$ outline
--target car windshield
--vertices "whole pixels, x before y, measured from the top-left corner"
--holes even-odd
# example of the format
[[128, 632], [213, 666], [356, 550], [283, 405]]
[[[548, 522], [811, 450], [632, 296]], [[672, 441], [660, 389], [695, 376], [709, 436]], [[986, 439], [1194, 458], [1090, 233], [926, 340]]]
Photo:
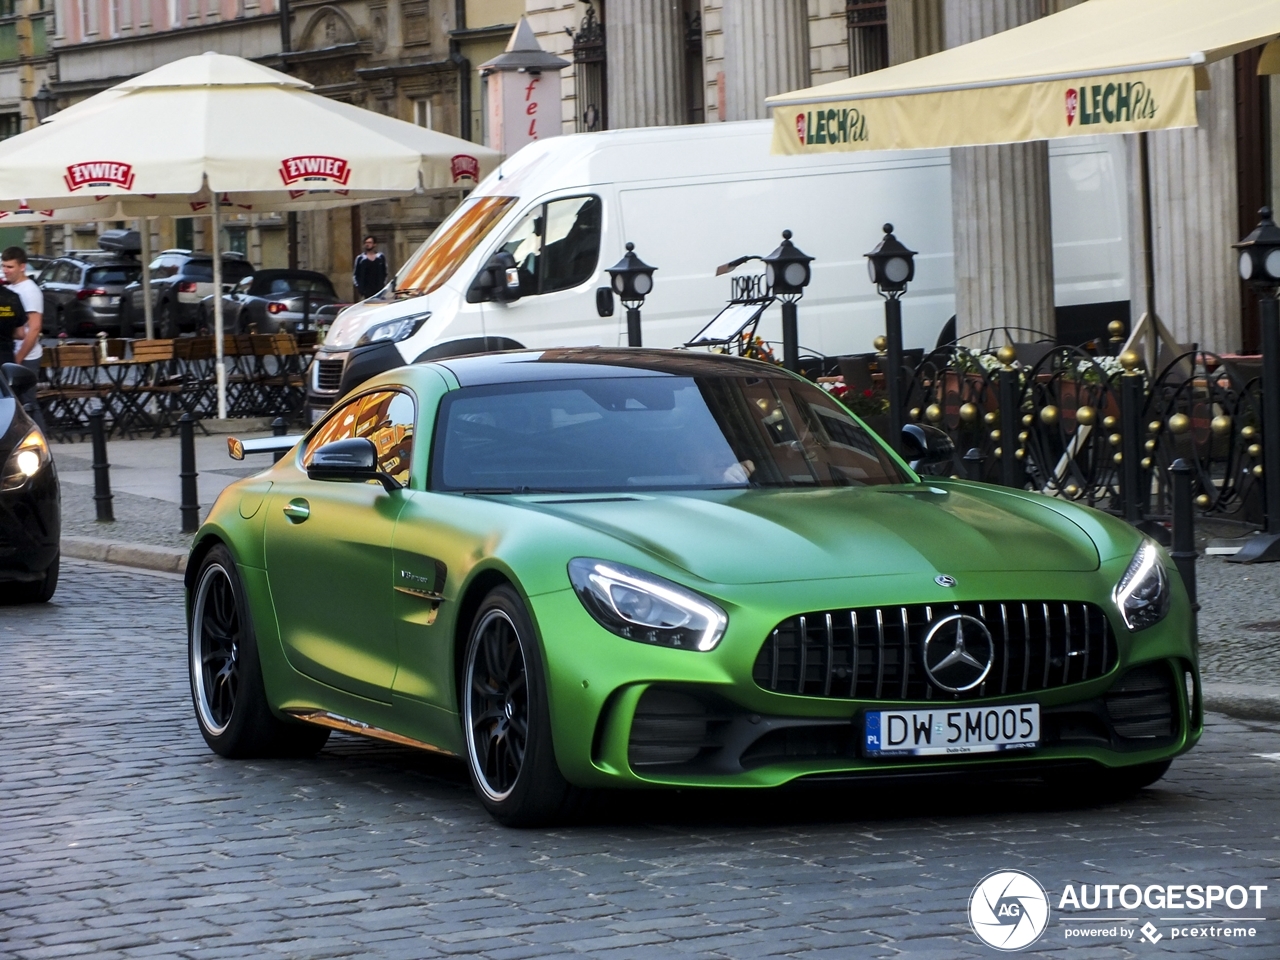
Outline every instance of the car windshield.
[[420, 295], [430, 293], [444, 284], [458, 267], [471, 253], [515, 202], [515, 197], [487, 196], [467, 200], [458, 209], [429, 239], [402, 268], [396, 279], [395, 289], [398, 294]]
[[107, 267], [99, 267], [91, 268], [86, 275], [85, 284], [89, 286], [116, 285], [122, 285], [127, 284], [139, 278], [141, 271], [141, 265], [115, 265]]
[[[222, 260], [222, 283], [234, 283], [254, 273], [253, 265], [245, 261], [237, 260]], [[192, 260], [188, 262], [181, 271], [184, 278], [200, 282], [213, 282], [213, 264], [211, 260], [205, 261]]]
[[432, 489], [469, 492], [594, 492], [679, 489], [852, 486], [905, 483], [909, 478], [859, 423], [820, 389], [789, 378], [738, 376], [645, 376], [488, 385], [462, 388], [447, 395], [440, 405], [431, 474]]

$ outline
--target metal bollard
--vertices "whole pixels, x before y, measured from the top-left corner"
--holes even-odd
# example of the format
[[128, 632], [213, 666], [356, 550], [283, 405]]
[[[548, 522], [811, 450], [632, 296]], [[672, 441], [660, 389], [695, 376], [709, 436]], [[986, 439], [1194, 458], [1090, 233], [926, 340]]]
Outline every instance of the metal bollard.
[[984, 458], [981, 452], [976, 446], [968, 450], [963, 458], [968, 479], [975, 482], [982, 482], [984, 471]]
[[1017, 454], [1020, 425], [1018, 404], [1019, 378], [1018, 372], [1010, 367], [999, 371], [1000, 441], [1001, 484], [1008, 487], [1023, 488], [1025, 481], [1025, 469]]
[[104, 415], [102, 410], [88, 414], [92, 441], [94, 484], [94, 497], [97, 522], [114, 522], [112, 497], [110, 485], [105, 432], [103, 424]]
[[[287, 423], [283, 417], [276, 417], [271, 424], [272, 430], [272, 435], [278, 437], [287, 435]], [[279, 462], [285, 454], [285, 451], [278, 451], [273, 454], [273, 462]]]
[[1192, 494], [1193, 468], [1183, 459], [1179, 458], [1170, 467], [1172, 483], [1172, 547], [1170, 555], [1178, 569], [1195, 610], [1200, 610], [1197, 600], [1196, 569], [1197, 552], [1195, 546], [1194, 518]]
[[195, 419], [188, 413], [184, 413], [179, 419], [179, 426], [181, 457], [180, 473], [181, 483], [181, 501], [180, 510], [182, 521], [182, 533], [193, 533], [199, 528], [199, 512], [196, 463], [194, 444], [194, 433]]
[[1124, 519], [1131, 524], [1140, 524], [1145, 516], [1149, 498], [1149, 480], [1141, 465], [1142, 451], [1144, 391], [1143, 380], [1137, 367], [1120, 378], [1121, 430], [1120, 462], [1121, 492]]

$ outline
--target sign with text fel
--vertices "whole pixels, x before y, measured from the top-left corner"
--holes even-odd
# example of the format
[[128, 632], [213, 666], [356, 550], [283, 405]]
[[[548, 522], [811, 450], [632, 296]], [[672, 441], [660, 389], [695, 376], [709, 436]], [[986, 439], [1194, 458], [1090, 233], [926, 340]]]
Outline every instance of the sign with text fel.
[[480, 66], [479, 70], [486, 85], [487, 112], [485, 144], [508, 156], [532, 141], [560, 134], [562, 125], [560, 71], [570, 63], [542, 50], [526, 19], [522, 18], [513, 33], [504, 53]]

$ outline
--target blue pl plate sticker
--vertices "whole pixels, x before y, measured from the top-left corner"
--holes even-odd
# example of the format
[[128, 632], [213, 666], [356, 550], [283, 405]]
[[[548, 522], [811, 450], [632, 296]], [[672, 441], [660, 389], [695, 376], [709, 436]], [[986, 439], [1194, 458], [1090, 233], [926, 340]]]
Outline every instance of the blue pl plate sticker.
[[877, 711], [869, 711], [865, 717], [865, 741], [867, 753], [877, 753], [881, 752], [880, 729], [880, 720], [881, 714]]

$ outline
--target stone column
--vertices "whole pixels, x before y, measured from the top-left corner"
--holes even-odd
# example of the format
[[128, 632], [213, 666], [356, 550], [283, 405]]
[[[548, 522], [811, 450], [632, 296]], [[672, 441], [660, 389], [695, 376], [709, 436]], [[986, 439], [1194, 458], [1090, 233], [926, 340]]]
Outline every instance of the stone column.
[[810, 84], [808, 11], [807, 0], [729, 0], [722, 11], [724, 54], [726, 120], [766, 119], [769, 115], [764, 101], [766, 97], [806, 87]]
[[887, 5], [887, 28], [890, 66], [936, 53], [943, 49], [943, 0], [898, 0]]
[[605, 14], [606, 50], [608, 78], [608, 126], [613, 129], [682, 124], [686, 122], [687, 106], [684, 42], [685, 26], [679, 0], [609, 0]]
[[[958, 335], [994, 326], [1024, 327], [1050, 335], [1055, 331], [1052, 244], [1047, 142], [959, 148], [951, 150], [955, 290]], [[1042, 0], [945, 0], [945, 36], [948, 49], [1034, 20], [1042, 14]], [[1014, 333], [1016, 339], [1035, 337], [1027, 333]]]

